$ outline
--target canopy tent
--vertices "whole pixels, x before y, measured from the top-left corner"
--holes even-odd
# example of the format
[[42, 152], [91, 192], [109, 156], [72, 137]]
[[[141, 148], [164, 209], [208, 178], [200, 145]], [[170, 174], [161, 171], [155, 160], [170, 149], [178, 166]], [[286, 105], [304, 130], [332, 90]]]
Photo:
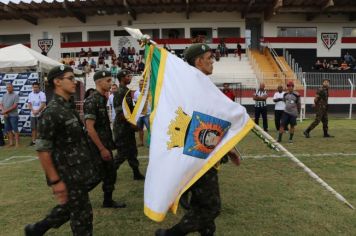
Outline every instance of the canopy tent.
[[0, 49], [0, 69], [4, 68], [13, 68], [11, 69], [17, 68], [36, 67], [42, 70], [48, 71], [53, 67], [61, 64], [61, 63], [48, 57], [43, 55], [40, 53], [21, 44], [17, 44]]

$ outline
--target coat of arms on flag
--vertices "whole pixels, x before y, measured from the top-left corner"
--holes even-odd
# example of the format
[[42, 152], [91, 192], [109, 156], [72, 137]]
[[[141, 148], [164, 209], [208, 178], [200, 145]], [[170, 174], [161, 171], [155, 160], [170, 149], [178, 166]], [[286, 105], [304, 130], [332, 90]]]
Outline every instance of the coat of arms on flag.
[[184, 147], [183, 154], [199, 158], [206, 159], [209, 155], [220, 142], [230, 127], [231, 123], [227, 121], [205, 114], [195, 111], [193, 113], [191, 117], [183, 111], [180, 106], [176, 112], [177, 115], [175, 120], [170, 123], [168, 134], [170, 136], [170, 140], [167, 144], [169, 150], [170, 149], [176, 147]]
[[331, 48], [335, 43], [338, 37], [338, 33], [321, 33], [321, 38], [325, 46], [329, 49], [331, 49]]

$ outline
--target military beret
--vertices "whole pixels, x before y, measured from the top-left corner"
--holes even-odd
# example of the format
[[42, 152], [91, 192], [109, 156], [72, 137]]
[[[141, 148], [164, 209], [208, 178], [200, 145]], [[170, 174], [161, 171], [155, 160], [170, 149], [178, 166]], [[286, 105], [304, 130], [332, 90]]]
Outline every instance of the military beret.
[[132, 74], [131, 71], [130, 71], [126, 69], [122, 69], [118, 74], [117, 77], [119, 80], [124, 77], [128, 75], [131, 75]]
[[50, 84], [53, 84], [53, 80], [58, 77], [62, 75], [67, 72], [73, 72], [73, 69], [69, 66], [65, 65], [61, 65], [59, 66], [53, 67], [49, 72], [47, 76], [47, 79]]
[[111, 77], [111, 72], [109, 71], [102, 70], [100, 71], [95, 72], [94, 77], [93, 75], [93, 80], [95, 81], [99, 79], [101, 79], [107, 77]]
[[189, 64], [193, 64], [193, 60], [197, 57], [209, 51], [211, 51], [211, 49], [207, 44], [199, 43], [197, 44], [193, 44], [184, 51], [184, 58]]

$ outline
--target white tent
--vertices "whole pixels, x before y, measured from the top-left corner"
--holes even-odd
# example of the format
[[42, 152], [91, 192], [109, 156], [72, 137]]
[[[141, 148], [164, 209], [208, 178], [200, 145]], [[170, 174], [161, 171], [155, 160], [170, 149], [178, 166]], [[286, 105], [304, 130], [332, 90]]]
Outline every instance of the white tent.
[[61, 63], [48, 57], [43, 55], [40, 53], [21, 44], [17, 44], [0, 49], [0, 68], [13, 68], [22, 67], [20, 68], [29, 67], [37, 67], [44, 70], [49, 70], [53, 67], [61, 64]]

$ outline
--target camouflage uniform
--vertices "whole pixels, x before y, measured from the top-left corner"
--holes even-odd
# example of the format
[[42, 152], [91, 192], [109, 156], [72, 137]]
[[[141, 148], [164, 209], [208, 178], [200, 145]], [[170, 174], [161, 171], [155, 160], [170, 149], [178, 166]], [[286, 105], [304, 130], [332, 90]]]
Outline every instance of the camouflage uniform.
[[[91, 119], [96, 121], [94, 127], [101, 141], [105, 148], [111, 151], [115, 149], [115, 145], [113, 141], [112, 134], [110, 126], [110, 122], [106, 105], [107, 103], [107, 98], [99, 93], [96, 89], [93, 94], [86, 99], [84, 103], [84, 119]], [[114, 164], [114, 160], [106, 161], [101, 159], [103, 171], [103, 183], [102, 188], [104, 192], [113, 192], [116, 180], [117, 174]], [[100, 156], [100, 152], [94, 143], [91, 140], [90, 143], [97, 155]]]
[[310, 124], [310, 126], [304, 132], [308, 133], [316, 127], [320, 122], [321, 121], [323, 125], [323, 128], [324, 136], [328, 136], [328, 116], [327, 112], [328, 108], [328, 88], [323, 86], [324, 87], [319, 88], [316, 94], [315, 103], [316, 116], [314, 122]]
[[213, 167], [206, 173], [195, 183], [192, 186], [189, 190], [191, 193], [190, 205], [189, 209], [178, 224], [175, 226], [180, 233], [184, 235], [193, 232], [198, 232], [202, 235], [213, 235], [216, 229], [214, 220], [220, 213], [221, 208], [221, 204], [219, 188], [218, 180], [217, 169]]
[[125, 86], [120, 85], [118, 91], [114, 95], [114, 107], [116, 114], [114, 125], [114, 131], [115, 141], [117, 148], [117, 155], [118, 153], [117, 161], [118, 168], [125, 160], [128, 160], [130, 166], [134, 171], [138, 171], [139, 163], [137, 159], [137, 151], [135, 135], [135, 130], [129, 122], [128, 123], [124, 117], [123, 119], [123, 110], [122, 103], [125, 96], [127, 93], [126, 100], [130, 110], [132, 111], [134, 107], [132, 97], [129, 89]]
[[72, 229], [73, 235], [92, 235], [93, 228], [92, 223], [93, 218], [91, 205], [88, 194], [88, 189], [100, 182], [100, 178], [97, 167], [98, 157], [92, 155], [90, 151], [83, 125], [80, 120], [78, 114], [75, 110], [74, 103], [68, 102], [62, 97], [55, 94], [53, 99], [43, 113], [39, 119], [38, 133], [39, 137], [36, 143], [36, 150], [39, 151], [51, 152], [52, 162], [60, 177], [66, 185], [68, 192], [68, 202], [63, 205], [57, 205], [43, 221], [50, 228], [58, 228], [69, 220]]

